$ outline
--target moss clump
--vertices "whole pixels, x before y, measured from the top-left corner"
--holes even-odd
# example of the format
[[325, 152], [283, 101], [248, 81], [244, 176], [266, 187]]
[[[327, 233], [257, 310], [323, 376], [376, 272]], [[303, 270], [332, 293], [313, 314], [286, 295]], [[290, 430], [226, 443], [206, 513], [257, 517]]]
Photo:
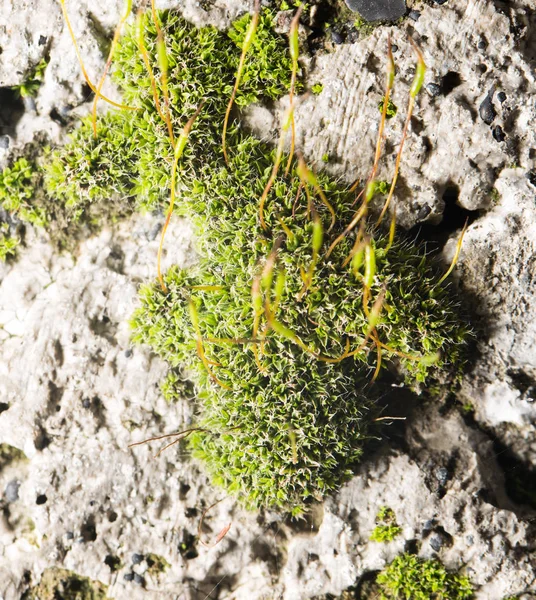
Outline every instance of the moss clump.
[[24, 593], [21, 600], [55, 600], [59, 598], [63, 600], [107, 600], [107, 586], [101, 583], [79, 575], [71, 571], [64, 569], [53, 567], [45, 570], [42, 575], [40, 583]]
[[[229, 165], [224, 159], [221, 147], [221, 129], [249, 17], [239, 20], [227, 35], [212, 28], [197, 29], [172, 12], [160, 13], [169, 62], [169, 90], [175, 135], [204, 99], [205, 104], [193, 127], [178, 168], [177, 211], [191, 219], [197, 231], [200, 262], [189, 272], [173, 266], [165, 276], [165, 292], [157, 282], [141, 291], [141, 306], [133, 318], [135, 341], [148, 344], [174, 368], [190, 372], [200, 400], [197, 428], [188, 441], [195, 456], [204, 460], [215, 481], [250, 506], [276, 506], [300, 514], [306, 503], [336, 489], [351, 473], [362, 454], [375, 413], [376, 392], [370, 385], [372, 374], [381, 364], [395, 366], [411, 387], [438, 378], [458, 363], [466, 332], [453, 304], [422, 249], [403, 241], [392, 243], [376, 230], [368, 246], [367, 268], [343, 266], [354, 244], [354, 235], [346, 237], [327, 258], [326, 249], [355, 213], [354, 194], [321, 174], [317, 179], [337, 215], [334, 230], [328, 234], [331, 216], [324, 202], [301, 187], [295, 164], [288, 177], [276, 178], [264, 210], [265, 230], [260, 225], [258, 203], [275, 159], [273, 150], [241, 129], [236, 118], [228, 131]], [[150, 77], [141, 59], [133, 29], [123, 39], [118, 50], [115, 76], [129, 105], [139, 107], [138, 111], [111, 113], [99, 121], [99, 137], [94, 140], [87, 120], [73, 135], [71, 143], [56, 152], [47, 171], [47, 184], [69, 207], [82, 212], [111, 199], [126, 207], [157, 208], [168, 200], [173, 152], [165, 123], [156, 110]], [[282, 95], [289, 88], [291, 68], [285, 40], [272, 31], [272, 13], [264, 11], [236, 99], [237, 106]], [[270, 255], [278, 255], [272, 272], [261, 280], [261, 306], [254, 309], [252, 289]], [[155, 33], [151, 20], [145, 20], [145, 41], [156, 76]], [[312, 249], [312, 240], [321, 223], [325, 239], [316, 258]], [[381, 316], [371, 330], [370, 309], [381, 296]], [[179, 391], [170, 379], [164, 387], [169, 398]], [[368, 269], [369, 288], [363, 287]]]
[[43, 58], [30, 72], [26, 80], [22, 84], [11, 87], [23, 98], [36, 96], [39, 89], [43, 81], [44, 73], [48, 63], [47, 59]]
[[12, 214], [22, 221], [41, 227], [47, 225], [47, 216], [44, 207], [32, 202], [36, 193], [38, 174], [36, 167], [28, 161], [24, 156], [14, 162], [12, 166], [4, 169], [0, 174], [0, 206], [6, 211]]
[[396, 516], [393, 510], [386, 506], [382, 506], [379, 511], [376, 518], [377, 525], [372, 532], [370, 538], [372, 541], [383, 542], [389, 542], [396, 538], [402, 532], [402, 528], [396, 523]]
[[404, 554], [395, 558], [387, 568], [379, 574], [376, 580], [380, 587], [382, 600], [467, 600], [473, 597], [473, 589], [469, 580], [466, 576], [447, 571], [439, 561], [433, 560], [424, 560], [409, 554]]
[[[70, 143], [53, 153], [51, 161], [45, 166], [47, 190], [81, 215], [92, 205], [105, 203], [108, 213], [111, 201], [119, 215], [137, 208], [152, 210], [160, 206], [169, 199], [170, 170], [173, 154], [166, 125], [156, 110], [150, 77], [140, 54], [135, 28], [131, 28], [122, 39], [116, 53], [114, 79], [122, 89], [125, 102], [139, 110], [124, 112], [110, 112], [98, 119], [98, 139], [93, 138], [90, 118], [83, 119], [81, 125], [72, 133]], [[166, 11], [159, 14], [166, 43], [169, 66], [169, 93], [171, 104], [171, 118], [176, 136], [201, 102], [205, 102], [204, 108], [197, 120], [181, 163], [182, 176], [186, 178], [199, 162], [206, 160], [206, 148], [213, 147], [221, 135], [220, 129], [228, 99], [234, 84], [234, 77], [240, 58], [240, 48], [251, 17], [247, 15], [235, 22], [227, 34], [210, 27], [198, 28], [189, 25], [177, 12]], [[242, 107], [262, 99], [274, 99], [284, 94], [290, 83], [291, 64], [283, 38], [272, 33], [273, 17], [271, 11], [263, 11], [236, 98], [236, 106]], [[156, 56], [156, 32], [151, 17], [146, 17], [144, 42], [156, 77], [159, 78]]]
[[13, 462], [24, 461], [28, 460], [26, 456], [23, 451], [17, 448], [6, 443], [0, 443], [0, 471], [5, 467]]
[[316, 600], [469, 600], [474, 597], [473, 588], [468, 578], [464, 575], [447, 571], [439, 561], [422, 559], [410, 554], [402, 554], [394, 559], [384, 570], [371, 579], [349, 588], [336, 597], [330, 594], [313, 599]]
[[169, 562], [163, 557], [159, 555], [152, 553], [148, 553], [145, 557], [146, 562], [148, 567], [146, 573], [148, 575], [154, 578], [158, 578], [158, 576], [167, 571], [171, 566]]

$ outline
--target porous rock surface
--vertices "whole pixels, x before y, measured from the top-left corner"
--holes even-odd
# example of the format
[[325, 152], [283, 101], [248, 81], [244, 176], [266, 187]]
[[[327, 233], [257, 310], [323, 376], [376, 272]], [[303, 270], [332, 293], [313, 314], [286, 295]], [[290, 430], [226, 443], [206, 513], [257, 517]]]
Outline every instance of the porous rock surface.
[[[168, 368], [145, 348], [131, 347], [127, 320], [135, 307], [138, 286], [154, 276], [161, 216], [136, 216], [83, 242], [75, 256], [57, 254], [40, 232], [29, 231], [17, 262], [0, 266], [0, 466], [0, 596], [13, 600], [37, 583], [45, 569], [57, 566], [108, 584], [110, 598], [273, 599], [295, 600], [340, 593], [366, 573], [381, 569], [401, 551], [417, 547], [422, 557], [438, 557], [450, 568], [464, 568], [482, 600], [499, 600], [514, 593], [530, 599], [536, 593], [534, 511], [509, 499], [505, 477], [496, 456], [497, 441], [530, 469], [536, 459], [534, 397], [536, 393], [535, 198], [534, 176], [528, 177], [534, 159], [536, 114], [534, 91], [534, 2], [507, 3], [478, 0], [451, 1], [435, 7], [415, 5], [421, 16], [398, 27], [380, 28], [367, 37], [304, 61], [309, 71], [308, 84], [323, 83], [323, 92], [300, 99], [296, 114], [299, 147], [319, 169], [323, 155], [329, 154], [328, 170], [347, 180], [366, 177], [372, 161], [383, 87], [387, 33], [391, 33], [398, 69], [394, 98], [399, 117], [389, 124], [380, 176], [389, 179], [400, 137], [414, 61], [406, 30], [420, 43], [429, 69], [407, 140], [396, 203], [399, 222], [407, 228], [424, 221], [439, 222], [445, 210], [444, 191], [457, 194], [460, 210], [473, 211], [456, 272], [457, 283], [477, 318], [477, 345], [458, 397], [475, 410], [469, 425], [454, 406], [421, 405], [408, 396], [407, 422], [386, 430], [387, 438], [340, 492], [314, 508], [306, 523], [293, 524], [277, 513], [247, 513], [226, 497], [206, 514], [200, 543], [197, 530], [204, 510], [223, 497], [179, 446], [154, 459], [158, 444], [127, 448], [130, 443], [186, 428], [193, 418], [191, 400], [168, 406], [157, 387]], [[63, 139], [61, 118], [85, 113], [87, 93], [57, 1], [14, 3], [0, 13], [0, 86], [18, 85], [47, 53], [51, 59], [35, 104], [13, 127], [11, 148], [2, 148], [4, 163], [13, 147], [31, 140], [36, 131], [45, 131], [53, 143]], [[103, 40], [111, 35], [123, 2], [66, 2], [90, 74], [99, 73], [106, 59]], [[242, 1], [189, 2], [179, 3], [190, 20], [224, 27], [248, 5]], [[189, 224], [176, 220], [168, 232], [165, 264], [189, 264], [196, 258]], [[369, 541], [376, 514], [382, 504], [392, 508], [404, 533], [388, 545]], [[250, 111], [250, 128], [267, 138], [274, 137], [285, 99], [272, 112], [260, 107]], [[149, 554], [161, 555], [171, 566], [160, 573], [150, 568]], [[452, 259], [459, 231], [454, 231], [444, 251], [445, 265]], [[216, 547], [209, 545], [229, 522], [232, 529]]]

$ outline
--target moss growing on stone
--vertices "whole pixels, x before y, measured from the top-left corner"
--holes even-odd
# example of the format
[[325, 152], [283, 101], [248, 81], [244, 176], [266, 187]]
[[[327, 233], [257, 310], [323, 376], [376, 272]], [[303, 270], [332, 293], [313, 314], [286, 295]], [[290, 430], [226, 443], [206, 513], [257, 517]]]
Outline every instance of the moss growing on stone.
[[389, 542], [396, 538], [402, 532], [402, 528], [396, 523], [396, 516], [393, 510], [386, 506], [382, 506], [378, 512], [376, 519], [377, 525], [372, 532], [370, 538], [372, 541], [383, 542]]
[[[458, 363], [466, 332], [453, 303], [422, 249], [402, 240], [392, 244], [383, 233], [370, 229], [366, 266], [343, 266], [354, 244], [354, 235], [346, 237], [327, 258], [326, 249], [355, 213], [354, 195], [326, 176], [316, 176], [336, 215], [335, 229], [329, 233], [331, 215], [322, 199], [300, 185], [295, 163], [288, 176], [276, 178], [264, 210], [265, 231], [260, 225], [258, 204], [273, 164], [274, 150], [241, 129], [236, 118], [228, 131], [229, 165], [221, 150], [221, 127], [250, 17], [246, 15], [226, 34], [211, 28], [196, 29], [174, 12], [159, 13], [167, 46], [172, 121], [176, 134], [204, 100], [179, 165], [176, 211], [194, 221], [200, 257], [197, 267], [187, 272], [173, 266], [165, 276], [165, 290], [156, 282], [141, 291], [141, 306], [133, 318], [135, 341], [148, 344], [175, 369], [187, 369], [195, 383], [200, 401], [196, 431], [190, 431], [190, 449], [206, 464], [215, 481], [248, 505], [280, 507], [299, 514], [308, 502], [334, 490], [352, 473], [371, 431], [378, 392], [370, 384], [375, 370], [389, 363], [412, 388], [440, 378]], [[168, 201], [173, 150], [165, 123], [157, 111], [149, 73], [141, 58], [134, 29], [129, 30], [118, 49], [115, 75], [127, 103], [139, 111], [112, 112], [99, 120], [96, 140], [86, 119], [66, 147], [55, 152], [46, 174], [48, 189], [79, 215], [114, 204], [119, 214], [138, 208], [153, 210]], [[276, 99], [289, 89], [291, 68], [286, 41], [272, 31], [272, 14], [264, 11], [236, 99], [238, 108], [262, 99]], [[156, 33], [150, 18], [145, 19], [144, 42], [156, 75]], [[260, 310], [251, 294], [256, 281], [262, 287]], [[320, 228], [324, 239], [316, 256], [312, 244]], [[382, 298], [376, 321], [371, 327], [370, 309]], [[273, 258], [275, 267], [260, 281], [260, 272]], [[166, 392], [171, 400], [175, 385], [169, 380]]]
[[67, 570], [55, 567], [45, 569], [41, 577], [40, 583], [30, 589], [23, 594], [22, 600], [56, 600], [60, 598], [63, 600], [107, 600], [107, 586], [101, 583]]
[[148, 567], [146, 573], [148, 575], [154, 578], [158, 578], [162, 574], [166, 572], [171, 566], [169, 562], [162, 556], [152, 553], [148, 553], [145, 557], [146, 562]]
[[473, 597], [473, 588], [468, 578], [464, 575], [447, 571], [445, 567], [437, 560], [424, 560], [410, 554], [404, 554], [395, 558], [391, 564], [377, 576], [376, 581], [380, 588], [382, 600], [467, 600]]
[[23, 451], [17, 448], [6, 443], [0, 443], [0, 471], [5, 467], [13, 462], [26, 461], [28, 460], [26, 456]]

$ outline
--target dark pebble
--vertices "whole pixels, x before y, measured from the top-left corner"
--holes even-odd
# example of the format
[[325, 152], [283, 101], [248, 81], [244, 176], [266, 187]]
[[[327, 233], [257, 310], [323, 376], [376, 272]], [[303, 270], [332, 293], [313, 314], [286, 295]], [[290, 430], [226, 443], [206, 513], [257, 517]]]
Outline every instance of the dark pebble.
[[444, 540], [441, 536], [437, 535], [433, 535], [430, 539], [429, 543], [433, 550], [437, 552], [441, 549], [444, 544]]
[[442, 5], [446, 3], [448, 1], [446, 0], [434, 0], [435, 3], [439, 5]]
[[426, 219], [431, 212], [432, 211], [431, 207], [427, 204], [424, 204], [418, 208], [418, 211], [416, 217], [418, 221], [422, 221], [422, 220]]
[[69, 540], [74, 539], [74, 533], [69, 531], [70, 532], [66, 532], [66, 538]]
[[481, 50], [485, 50], [487, 48], [488, 44], [486, 40], [484, 39], [482, 39], [478, 42], [477, 47], [477, 48]]
[[3, 149], [8, 149], [10, 145], [10, 137], [7, 135], [4, 135], [0, 136], [0, 148]]
[[441, 87], [439, 84], [435, 83], [431, 82], [433, 83], [429, 83], [426, 85], [426, 89], [428, 93], [431, 97], [435, 97], [440, 95], [441, 93]]
[[140, 554], [134, 553], [132, 556], [132, 563], [135, 564], [139, 564], [144, 560], [144, 556]]
[[367, 21], [376, 21], [380, 20], [391, 21], [397, 19], [405, 14], [406, 10], [405, 0], [376, 0], [372, 2], [369, 0], [345, 0], [347, 5], [351, 10], [359, 12], [362, 18]]
[[431, 520], [427, 520], [423, 525], [423, 527], [422, 531], [423, 535], [427, 535], [433, 528], [435, 524], [435, 522], [433, 519], [429, 519]]
[[399, 49], [398, 45], [394, 44], [392, 44], [391, 47], [392, 52], [395, 53], [399, 50]]
[[331, 36], [333, 43], [339, 45], [343, 43], [344, 41], [343, 37], [342, 37], [341, 33], [340, 33], [336, 31], [332, 31]]
[[45, 45], [47, 41], [47, 37], [42, 35], [39, 36], [38, 45], [40, 46]]
[[9, 503], [17, 501], [19, 498], [19, 494], [20, 482], [17, 480], [11, 480], [6, 486], [4, 493], [5, 500]]
[[127, 358], [130, 358], [133, 354], [133, 353], [132, 349], [128, 349], [124, 352], [124, 356]]
[[421, 15], [421, 12], [416, 10], [411, 10], [408, 15], [409, 19], [413, 20], [414, 21], [418, 21]]
[[37, 496], [36, 500], [36, 504], [38, 505], [42, 505], [46, 503], [47, 501], [47, 497], [45, 494], [41, 494]]
[[506, 139], [506, 135], [500, 125], [498, 125], [492, 128], [492, 135], [494, 139], [498, 142], [502, 142]]
[[492, 90], [486, 97], [479, 107], [479, 114], [482, 119], [486, 124], [491, 125], [496, 116], [496, 112], [492, 102], [493, 94]]
[[507, 98], [506, 94], [502, 91], [497, 94], [497, 98], [502, 104], [506, 99]]
[[124, 578], [125, 581], [133, 581], [134, 579], [134, 573], [126, 573], [123, 578]]
[[140, 575], [136, 573], [134, 573], [134, 577], [133, 578], [135, 583], [139, 584], [140, 585], [145, 585], [145, 579]]

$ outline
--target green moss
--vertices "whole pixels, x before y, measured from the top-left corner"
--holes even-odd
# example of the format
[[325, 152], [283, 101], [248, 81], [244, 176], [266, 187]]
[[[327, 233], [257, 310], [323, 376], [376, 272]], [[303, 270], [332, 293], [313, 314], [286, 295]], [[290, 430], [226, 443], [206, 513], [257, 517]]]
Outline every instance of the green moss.
[[433, 560], [424, 560], [409, 554], [404, 554], [395, 558], [387, 568], [379, 574], [376, 581], [381, 590], [381, 600], [464, 600], [473, 598], [473, 589], [468, 578], [463, 575], [447, 571], [439, 561]]
[[158, 576], [167, 571], [171, 566], [169, 562], [163, 557], [159, 555], [152, 553], [148, 553], [145, 558], [148, 566], [146, 573], [150, 576], [154, 578], [158, 578]]
[[41, 227], [47, 225], [47, 217], [46, 212], [42, 206], [36, 205], [33, 201], [36, 191], [39, 174], [36, 166], [30, 163], [26, 158], [22, 157], [15, 161], [12, 166], [4, 169], [0, 174], [0, 206], [5, 210], [11, 213], [24, 222]]
[[27, 458], [23, 451], [17, 448], [6, 443], [0, 443], [0, 470], [1, 470], [8, 465], [14, 462], [27, 461]]
[[71, 571], [64, 569], [53, 567], [45, 570], [41, 577], [40, 583], [24, 593], [21, 600], [55, 600], [59, 598], [63, 600], [107, 600], [107, 586], [101, 583], [79, 575]]
[[43, 79], [45, 70], [48, 62], [44, 57], [31, 71], [27, 79], [22, 84], [11, 87], [22, 97], [35, 97]]
[[324, 87], [322, 83], [315, 83], [311, 88], [311, 90], [314, 95], [318, 95], [322, 93]]
[[[299, 515], [307, 503], [334, 490], [351, 475], [362, 454], [365, 441], [372, 435], [378, 392], [370, 384], [379, 354], [370, 342], [369, 308], [363, 296], [364, 271], [342, 266], [354, 243], [353, 235], [344, 239], [327, 259], [326, 248], [354, 214], [354, 195], [321, 173], [318, 180], [337, 214], [335, 230], [328, 234], [330, 215], [318, 197], [311, 199], [323, 227], [325, 240], [305, 294], [303, 276], [311, 270], [313, 223], [307, 210], [308, 200], [293, 165], [290, 178], [277, 177], [263, 212], [268, 231], [260, 227], [258, 203], [274, 161], [274, 150], [241, 129], [235, 117], [228, 132], [229, 165], [224, 160], [221, 148], [221, 127], [250, 17], [246, 14], [226, 35], [212, 28], [196, 29], [172, 11], [160, 14], [167, 47], [172, 118], [176, 135], [201, 102], [205, 101], [179, 164], [176, 211], [188, 217], [196, 228], [200, 260], [196, 268], [186, 271], [173, 266], [165, 276], [166, 291], [157, 283], [143, 287], [140, 307], [133, 319], [135, 341], [148, 344], [169, 363], [173, 374], [184, 368], [195, 383], [199, 403], [196, 432], [188, 438], [193, 454], [204, 461], [215, 482], [240, 498], [245, 505], [281, 507]], [[120, 215], [136, 208], [155, 209], [168, 203], [172, 149], [165, 124], [156, 111], [149, 77], [131, 29], [120, 42], [114, 76], [123, 91], [125, 101], [139, 111], [111, 112], [98, 123], [99, 136], [96, 140], [86, 119], [65, 148], [56, 151], [46, 169], [47, 187], [81, 218], [95, 207], [110, 207]], [[399, 240], [391, 247], [383, 233], [369, 230], [374, 239], [369, 248], [377, 266], [370, 288], [371, 302], [386, 294], [376, 328], [382, 363], [396, 367], [408, 385], [415, 388], [442, 378], [458, 364], [467, 332], [445, 287], [437, 284], [437, 276], [423, 249]], [[285, 39], [272, 32], [273, 14], [264, 11], [236, 100], [237, 109], [255, 101], [276, 99], [289, 89], [291, 67]], [[266, 313], [261, 310], [259, 331], [267, 333], [261, 351], [258, 339], [251, 341], [254, 319], [251, 292], [253, 282], [275, 246], [279, 245], [274, 278], [282, 282], [275, 315], [280, 327], [267, 327]], [[154, 27], [147, 19], [145, 42], [156, 72]], [[174, 374], [162, 387], [168, 401], [183, 392]], [[349, 349], [354, 351], [350, 357], [337, 361]], [[265, 289], [265, 301], [270, 303], [271, 290]]]
[[386, 506], [382, 506], [377, 514], [376, 521], [378, 524], [372, 532], [370, 538], [372, 541], [381, 542], [389, 542], [396, 538], [402, 532], [402, 528], [397, 525], [396, 516], [393, 510]]
[[[100, 203], [120, 216], [138, 208], [153, 210], [168, 202], [170, 164], [173, 154], [165, 124], [156, 111], [149, 75], [140, 55], [135, 31], [132, 27], [122, 39], [116, 53], [114, 78], [121, 88], [126, 103], [139, 109], [135, 111], [110, 112], [98, 121], [98, 138], [94, 139], [89, 116], [72, 134], [70, 143], [54, 152], [45, 169], [47, 190], [81, 215], [92, 205]], [[221, 138], [221, 126], [240, 58], [242, 42], [251, 18], [248, 14], [235, 22], [227, 34], [212, 27], [196, 28], [186, 22], [177, 12], [167, 11], [160, 14], [169, 59], [169, 92], [172, 108], [172, 120], [176, 136], [201, 102], [205, 102], [204, 109], [195, 124], [181, 164], [184, 177], [204, 158], [207, 146], [213, 147]], [[264, 10], [235, 101], [237, 107], [242, 107], [262, 99], [273, 100], [285, 93], [290, 84], [291, 64], [284, 38], [273, 33], [273, 13]], [[151, 18], [145, 20], [145, 42], [156, 77], [158, 73], [156, 55], [156, 33]], [[228, 142], [232, 144], [233, 128]]]
[[19, 238], [11, 236], [7, 233], [9, 229], [6, 223], [0, 225], [0, 261], [4, 262], [11, 257], [15, 256], [17, 247], [20, 242]]

